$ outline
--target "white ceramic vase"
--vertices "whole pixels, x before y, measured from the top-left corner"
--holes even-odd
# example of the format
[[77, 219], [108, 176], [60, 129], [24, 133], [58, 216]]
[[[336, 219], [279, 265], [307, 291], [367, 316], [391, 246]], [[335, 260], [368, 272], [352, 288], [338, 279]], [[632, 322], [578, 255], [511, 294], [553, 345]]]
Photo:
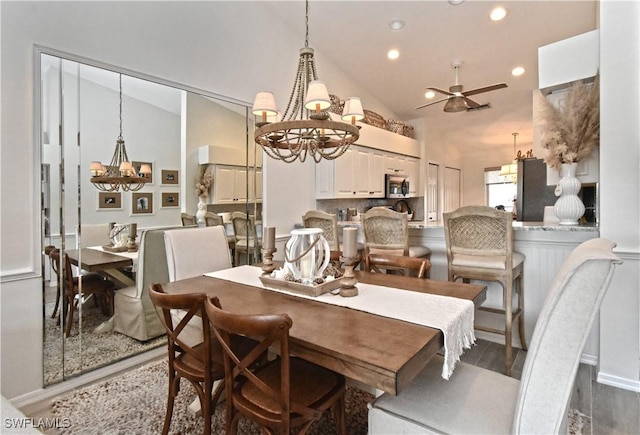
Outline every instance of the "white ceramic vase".
[[207, 205], [205, 200], [203, 197], [199, 196], [198, 206], [197, 207], [198, 209], [196, 213], [196, 220], [198, 224], [204, 224], [205, 222], [204, 217], [207, 210]]
[[576, 171], [577, 163], [563, 163], [561, 167], [561, 178], [556, 187], [555, 194], [559, 197], [554, 206], [555, 213], [560, 225], [578, 225], [580, 218], [584, 215], [585, 209], [583, 202], [577, 195], [581, 187], [581, 183], [575, 175]]
[[291, 272], [296, 280], [300, 280], [304, 284], [310, 284], [317, 278], [321, 277], [330, 260], [330, 247], [323, 235], [323, 230], [319, 228], [304, 228], [291, 230], [291, 236], [285, 246], [285, 268]]

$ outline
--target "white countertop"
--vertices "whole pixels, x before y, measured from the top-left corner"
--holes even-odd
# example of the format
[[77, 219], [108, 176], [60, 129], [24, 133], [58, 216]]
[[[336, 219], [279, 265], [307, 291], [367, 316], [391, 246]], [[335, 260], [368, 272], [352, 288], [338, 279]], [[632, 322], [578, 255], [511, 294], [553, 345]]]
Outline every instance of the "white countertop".
[[[512, 223], [515, 231], [561, 231], [565, 232], [584, 231], [598, 231], [598, 223], [588, 223], [577, 225], [566, 225], [552, 224], [541, 222], [526, 222], [516, 221]], [[408, 225], [410, 229], [436, 229], [445, 227], [441, 221], [409, 221]], [[360, 221], [339, 221], [338, 224], [341, 227], [360, 227]]]

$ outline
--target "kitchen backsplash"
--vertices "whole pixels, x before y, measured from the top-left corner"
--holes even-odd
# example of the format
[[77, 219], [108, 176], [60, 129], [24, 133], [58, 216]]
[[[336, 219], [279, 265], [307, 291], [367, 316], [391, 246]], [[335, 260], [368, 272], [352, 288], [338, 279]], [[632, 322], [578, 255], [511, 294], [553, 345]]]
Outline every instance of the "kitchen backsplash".
[[377, 206], [392, 207], [399, 201], [406, 201], [413, 213], [413, 220], [425, 220], [424, 207], [424, 197], [415, 197], [403, 200], [379, 198], [366, 199], [336, 199], [316, 200], [316, 208], [324, 212], [338, 214], [339, 209], [357, 208], [359, 214]]

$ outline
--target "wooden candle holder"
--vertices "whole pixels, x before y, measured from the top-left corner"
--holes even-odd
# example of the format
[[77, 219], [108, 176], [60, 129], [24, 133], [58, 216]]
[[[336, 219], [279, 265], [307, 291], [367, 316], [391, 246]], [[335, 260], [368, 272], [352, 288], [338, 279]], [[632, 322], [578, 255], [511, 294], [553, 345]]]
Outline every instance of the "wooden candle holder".
[[356, 255], [355, 257], [348, 257], [340, 256], [340, 261], [344, 266], [344, 274], [340, 281], [340, 296], [345, 297], [352, 297], [358, 295], [358, 290], [356, 286], [357, 282], [358, 282], [353, 272], [354, 268], [360, 261], [360, 256]]
[[275, 268], [273, 261], [273, 254], [278, 250], [275, 248], [270, 248], [264, 249], [264, 247], [261, 251], [263, 256], [263, 261], [262, 268], [263, 274], [271, 274]]

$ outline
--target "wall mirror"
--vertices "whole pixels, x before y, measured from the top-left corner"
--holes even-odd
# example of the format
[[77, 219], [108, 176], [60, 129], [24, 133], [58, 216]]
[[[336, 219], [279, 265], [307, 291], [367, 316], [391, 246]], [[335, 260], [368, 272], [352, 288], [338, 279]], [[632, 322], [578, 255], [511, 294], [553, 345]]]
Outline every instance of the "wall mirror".
[[[65, 254], [75, 258], [76, 266], [70, 260], [72, 277], [80, 276], [77, 286], [87, 286], [88, 272], [82, 267], [85, 250], [110, 244], [109, 223], [137, 225], [138, 240], [144, 229], [181, 226], [181, 213], [196, 215], [199, 201], [195, 185], [205, 172], [212, 175], [212, 182], [204, 201], [206, 209], [224, 216], [228, 235], [233, 239], [232, 212], [241, 212], [251, 216], [260, 225], [262, 189], [261, 152], [248, 134], [254, 127], [249, 104], [53, 50], [37, 47], [35, 52], [38, 135], [40, 139], [42, 247], [54, 246], [62, 259], [56, 271], [57, 260], [43, 252], [44, 386], [51, 385], [164, 344], [164, 334], [141, 340], [111, 330], [107, 299], [100, 292], [72, 297], [76, 308], [71, 319], [69, 300], [65, 295]], [[148, 182], [138, 191], [100, 192], [91, 182], [90, 163], [97, 160], [108, 166], [114, 153], [121, 125], [128, 157], [137, 169], [144, 163], [152, 167]], [[130, 265], [113, 269], [113, 274], [103, 271], [96, 272], [114, 282], [117, 291], [136, 284], [135, 254]], [[219, 175], [234, 172], [238, 185], [230, 197], [223, 195], [228, 183]], [[256, 261], [244, 252], [239, 259], [245, 262]], [[68, 337], [65, 330], [71, 324]]]

